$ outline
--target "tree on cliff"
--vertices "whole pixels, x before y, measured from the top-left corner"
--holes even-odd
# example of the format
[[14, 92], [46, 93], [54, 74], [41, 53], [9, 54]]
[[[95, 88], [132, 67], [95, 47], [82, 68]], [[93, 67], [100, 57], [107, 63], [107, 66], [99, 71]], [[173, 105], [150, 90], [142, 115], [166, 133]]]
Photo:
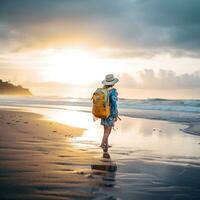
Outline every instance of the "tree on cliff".
[[0, 79], [0, 95], [24, 95], [28, 96], [32, 95], [30, 91], [28, 90], [30, 89], [24, 88], [22, 86], [18, 85], [17, 86], [13, 84], [8, 81], [4, 81]]

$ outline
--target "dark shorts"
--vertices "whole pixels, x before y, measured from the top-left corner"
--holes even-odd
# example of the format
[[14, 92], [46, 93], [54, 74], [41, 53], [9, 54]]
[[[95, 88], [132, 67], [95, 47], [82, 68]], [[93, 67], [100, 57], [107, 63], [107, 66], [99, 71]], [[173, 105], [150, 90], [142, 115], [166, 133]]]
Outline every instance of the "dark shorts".
[[101, 125], [113, 127], [115, 122], [115, 118], [113, 116], [109, 116], [109, 117], [105, 119], [101, 119]]

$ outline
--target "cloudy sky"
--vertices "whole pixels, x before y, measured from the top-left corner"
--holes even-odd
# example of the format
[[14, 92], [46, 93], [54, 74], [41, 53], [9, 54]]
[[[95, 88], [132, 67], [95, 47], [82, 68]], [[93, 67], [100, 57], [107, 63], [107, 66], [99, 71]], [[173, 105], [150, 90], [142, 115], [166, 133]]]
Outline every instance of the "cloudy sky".
[[28, 87], [37, 95], [88, 96], [101, 81], [106, 73], [113, 73], [121, 79], [117, 87], [122, 97], [135, 98], [160, 97], [165, 98], [200, 98], [200, 11], [200, 0], [194, 0], [73, 0], [0, 0], [0, 78]]

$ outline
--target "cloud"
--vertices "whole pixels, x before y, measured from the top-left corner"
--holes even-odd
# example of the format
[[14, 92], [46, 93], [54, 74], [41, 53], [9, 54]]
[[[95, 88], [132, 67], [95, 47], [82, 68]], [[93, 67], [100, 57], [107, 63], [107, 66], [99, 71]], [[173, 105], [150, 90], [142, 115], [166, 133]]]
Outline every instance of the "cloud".
[[[137, 74], [137, 78], [135, 78], [130, 74], [125, 73], [120, 75], [119, 78], [119, 82], [117, 85], [118, 88], [146, 90], [173, 90], [182, 89], [187, 90], [200, 89], [200, 71], [197, 71], [193, 73], [189, 74], [190, 73], [186, 73], [179, 75], [177, 75], [174, 71], [170, 70], [165, 70], [161, 69], [156, 73], [154, 70], [150, 69], [143, 69], [145, 70], [138, 71]], [[65, 83], [51, 82], [31, 82], [27, 81], [26, 84], [27, 85], [31, 87], [47, 87], [52, 89], [53, 91], [55, 88], [66, 89], [74, 88], [85, 89], [92, 89], [94, 90], [95, 88], [100, 86], [101, 82], [101, 81], [85, 84], [81, 84], [81, 85]]]
[[[150, 69], [146, 69], [142, 71], [138, 71], [138, 79], [134, 78], [131, 74], [122, 74], [119, 78], [120, 80], [116, 87], [118, 88], [120, 98], [181, 98], [199, 98], [200, 86], [200, 71], [195, 72], [191, 74], [186, 73], [181, 75], [177, 75], [174, 71], [161, 70], [157, 73]], [[22, 85], [26, 87], [30, 88], [33, 94], [38, 95], [46, 96], [57, 95], [62, 96], [83, 97], [90, 98], [92, 93], [95, 91], [95, 88], [99, 87], [100, 81], [88, 84], [82, 85], [81, 86], [67, 83], [47, 82], [33, 82], [25, 81]]]
[[152, 56], [161, 53], [169, 53], [175, 56], [191, 56], [198, 57], [200, 52], [200, 11], [200, 4], [199, 0], [120, 0], [100, 0], [66, 0], [68, 1], [60, 0], [55, 1], [51, 0], [32, 0], [28, 1], [22, 0], [13, 1], [1, 0], [0, 13], [0, 42], [4, 41], [4, 46], [6, 46], [5, 40], [10, 44], [11, 39], [13, 46], [8, 45], [9, 49], [20, 51], [31, 48], [41, 48], [71, 44], [81, 44], [91, 46], [98, 48], [111, 48], [115, 52], [113, 55], [125, 57], [140, 56]]
[[167, 70], [160, 70], [157, 74], [151, 69], [146, 69], [138, 72], [139, 77], [139, 81], [137, 78], [137, 80], [131, 76], [127, 74], [123, 74], [120, 78], [119, 87], [137, 89], [164, 89], [162, 90], [168, 89], [172, 90], [177, 89], [200, 89], [200, 71], [195, 72], [191, 74], [186, 73], [181, 75], [176, 75], [175, 71]]

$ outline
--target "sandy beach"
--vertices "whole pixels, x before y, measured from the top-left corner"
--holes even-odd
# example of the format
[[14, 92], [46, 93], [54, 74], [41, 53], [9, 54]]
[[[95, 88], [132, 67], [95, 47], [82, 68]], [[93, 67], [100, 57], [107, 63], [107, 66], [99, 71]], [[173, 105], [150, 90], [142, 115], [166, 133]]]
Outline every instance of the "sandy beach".
[[[0, 152], [1, 165], [0, 169], [1, 177], [0, 179], [1, 191], [0, 195], [2, 199], [55, 199], [58, 194], [57, 194], [56, 190], [61, 190], [65, 188], [69, 188], [69, 192], [64, 190], [60, 193], [59, 198], [70, 197], [82, 198], [89, 199], [91, 195], [81, 191], [81, 186], [83, 188], [87, 179], [78, 173], [82, 173], [81, 167], [75, 167], [75, 165], [84, 167], [87, 162], [91, 163], [90, 156], [86, 156], [87, 153], [83, 150], [73, 149], [67, 140], [72, 137], [80, 135], [83, 130], [52, 122], [42, 120], [40, 115], [30, 113], [9, 111], [1, 111], [0, 120], [0, 133], [1, 137], [0, 144], [1, 154]], [[70, 188], [74, 188], [71, 191]]]
[[[48, 112], [44, 110], [40, 113], [47, 113], [46, 118], [42, 115], [29, 112], [24, 112], [19, 110], [1, 109], [0, 114], [0, 161], [1, 159], [0, 171], [1, 199], [110, 199], [121, 199], [125, 200], [142, 199], [199, 199], [200, 190], [199, 183], [200, 167], [200, 156], [199, 136], [184, 133], [179, 130], [187, 127], [187, 126], [175, 123], [154, 120], [138, 119], [123, 117], [123, 123], [119, 122], [110, 139], [112, 147], [107, 154], [103, 154], [102, 150], [98, 146], [102, 135], [99, 123], [88, 122], [90, 117], [88, 113], [74, 112], [74, 118], [79, 116], [85, 119], [82, 124], [81, 129], [70, 124], [70, 120], [63, 121], [57, 119], [63, 119], [61, 111], [56, 112], [54, 111]], [[54, 119], [50, 117], [58, 115], [62, 117]], [[87, 128], [88, 123], [94, 123], [90, 128]], [[65, 114], [73, 116], [73, 112]]]
[[200, 36], [200, 0], [62, 0], [0, 0], [0, 200], [200, 200]]

